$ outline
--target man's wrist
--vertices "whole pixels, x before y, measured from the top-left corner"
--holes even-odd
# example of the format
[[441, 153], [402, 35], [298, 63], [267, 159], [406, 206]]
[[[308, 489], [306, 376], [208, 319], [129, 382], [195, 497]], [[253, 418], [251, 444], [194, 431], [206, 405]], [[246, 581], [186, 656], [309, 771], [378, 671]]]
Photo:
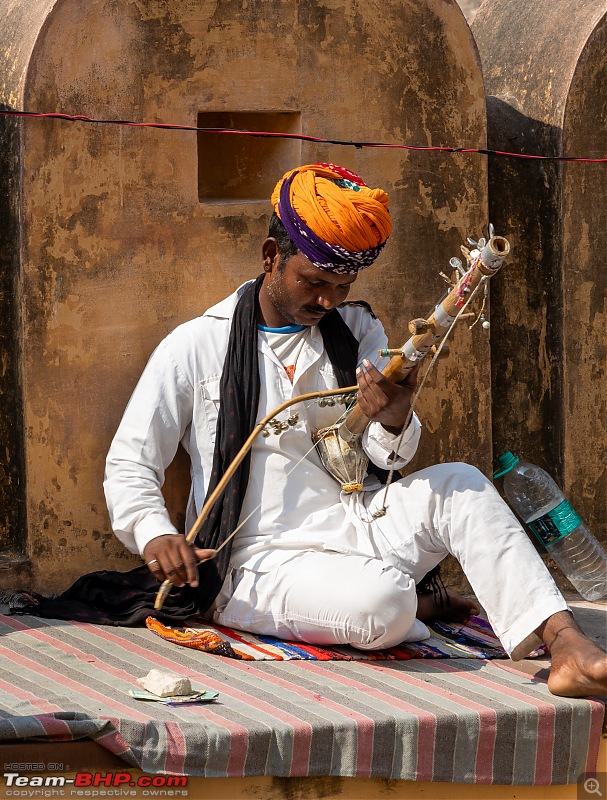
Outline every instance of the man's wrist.
[[400, 425], [388, 425], [381, 423], [382, 427], [386, 432], [395, 437], [400, 435], [410, 424], [413, 416], [410, 407], [404, 422]]
[[134, 534], [135, 542], [139, 553], [142, 554], [147, 544], [159, 536], [179, 534], [179, 533], [169, 520], [162, 514], [151, 514], [139, 522]]
[[413, 413], [408, 421], [407, 426], [393, 432], [377, 421], [371, 422], [366, 431], [366, 436], [372, 438], [387, 451], [391, 451], [399, 442], [400, 449], [408, 447], [408, 443], [415, 437], [420, 426], [417, 416]]
[[391, 426], [384, 425], [382, 422], [382, 427], [386, 432], [395, 437], [401, 434], [405, 426], [403, 425], [399, 427]]

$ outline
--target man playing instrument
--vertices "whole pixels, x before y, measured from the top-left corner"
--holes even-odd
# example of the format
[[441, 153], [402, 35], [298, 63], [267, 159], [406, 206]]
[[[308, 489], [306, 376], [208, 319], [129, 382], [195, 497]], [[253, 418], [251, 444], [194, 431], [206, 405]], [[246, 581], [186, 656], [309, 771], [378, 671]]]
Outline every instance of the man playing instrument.
[[423, 581], [449, 552], [458, 559], [504, 648], [517, 660], [545, 641], [553, 657], [548, 687], [554, 694], [581, 696], [607, 692], [607, 656], [584, 636], [531, 542], [490, 482], [476, 468], [463, 464], [440, 464], [392, 482], [384, 510], [385, 492], [375, 474], [368, 474], [360, 491], [346, 493], [325, 470], [310, 441], [311, 433], [334, 423], [342, 412], [341, 407], [300, 402], [284, 414], [280, 430], [266, 437], [259, 436], [191, 546], [171, 523], [161, 493], [165, 471], [181, 442], [190, 456], [192, 481], [187, 520], [189, 526], [257, 421], [288, 399], [307, 393], [358, 384], [357, 401], [369, 422], [361, 441], [372, 467], [399, 470], [413, 458], [420, 436], [420, 422], [410, 410], [415, 374], [398, 386], [382, 375], [378, 351], [388, 346], [383, 327], [364, 304], [346, 302], [359, 270], [371, 266], [392, 230], [386, 193], [368, 188], [358, 176], [334, 164], [303, 166], [286, 174], [275, 189], [269, 235], [262, 245], [263, 273], [198, 318], [178, 327], [156, 348], [135, 390], [108, 455], [105, 488], [114, 532], [131, 551], [140, 553], [156, 580], [194, 588], [197, 606], [219, 624], [268, 635], [326, 645], [348, 644], [370, 651], [428, 637], [425, 622], [439, 614], [462, 620], [477, 610], [475, 604], [451, 592], [443, 594], [442, 609]]

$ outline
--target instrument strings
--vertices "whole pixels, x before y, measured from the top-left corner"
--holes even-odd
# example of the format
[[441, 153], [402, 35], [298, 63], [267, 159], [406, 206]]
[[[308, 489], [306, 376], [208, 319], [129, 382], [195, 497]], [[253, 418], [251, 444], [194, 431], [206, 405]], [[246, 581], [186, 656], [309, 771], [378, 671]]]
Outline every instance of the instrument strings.
[[[460, 317], [466, 310], [482, 286], [485, 288], [490, 276], [483, 276], [477, 285], [470, 294], [470, 296], [460, 309], [450, 325], [435, 352], [432, 359], [419, 384], [412, 398], [409, 412], [407, 416], [405, 424], [396, 442], [394, 452], [397, 453], [400, 448], [404, 435], [408, 428], [412, 418], [418, 399], [426, 381], [436, 362], [440, 355], [442, 350]], [[393, 480], [395, 469], [392, 465], [389, 472], [384, 489], [384, 493], [382, 505], [371, 515], [371, 519], [365, 521], [370, 522], [385, 515], [387, 511], [387, 498], [388, 490]], [[485, 304], [485, 300], [483, 300], [483, 311]]]
[[[226, 545], [251, 518], [261, 507], [262, 503], [261, 501], [244, 519], [240, 521], [234, 530], [216, 549], [214, 555], [204, 561], [212, 560]], [[286, 474], [287, 478], [293, 473], [308, 456], [312, 452], [316, 449], [316, 444], [313, 444], [289, 470]], [[351, 404], [345, 409], [333, 425], [339, 425], [345, 418], [348, 412], [354, 403], [354, 399]], [[304, 404], [304, 408], [309, 408], [313, 400], [308, 405]], [[329, 430], [321, 437], [324, 438], [328, 435]], [[204, 563], [202, 561], [198, 563]]]

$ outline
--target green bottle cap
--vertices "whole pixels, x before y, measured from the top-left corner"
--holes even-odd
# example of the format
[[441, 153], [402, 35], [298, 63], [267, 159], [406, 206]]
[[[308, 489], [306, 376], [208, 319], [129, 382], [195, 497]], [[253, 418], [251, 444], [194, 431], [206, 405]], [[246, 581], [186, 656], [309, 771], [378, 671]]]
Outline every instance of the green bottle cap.
[[498, 460], [500, 464], [500, 468], [494, 472], [493, 477], [494, 480], [503, 476], [511, 470], [519, 463], [520, 459], [511, 452], [509, 451], [500, 456]]

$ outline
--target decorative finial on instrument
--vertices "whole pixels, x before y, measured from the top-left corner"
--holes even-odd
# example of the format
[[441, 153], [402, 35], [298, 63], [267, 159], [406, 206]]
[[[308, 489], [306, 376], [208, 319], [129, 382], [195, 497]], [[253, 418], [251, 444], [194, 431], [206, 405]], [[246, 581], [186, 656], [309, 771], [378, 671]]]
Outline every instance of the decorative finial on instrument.
[[449, 262], [450, 266], [455, 270], [459, 272], [460, 276], [463, 277], [466, 271], [463, 266], [461, 259], [456, 257], [452, 257]]

